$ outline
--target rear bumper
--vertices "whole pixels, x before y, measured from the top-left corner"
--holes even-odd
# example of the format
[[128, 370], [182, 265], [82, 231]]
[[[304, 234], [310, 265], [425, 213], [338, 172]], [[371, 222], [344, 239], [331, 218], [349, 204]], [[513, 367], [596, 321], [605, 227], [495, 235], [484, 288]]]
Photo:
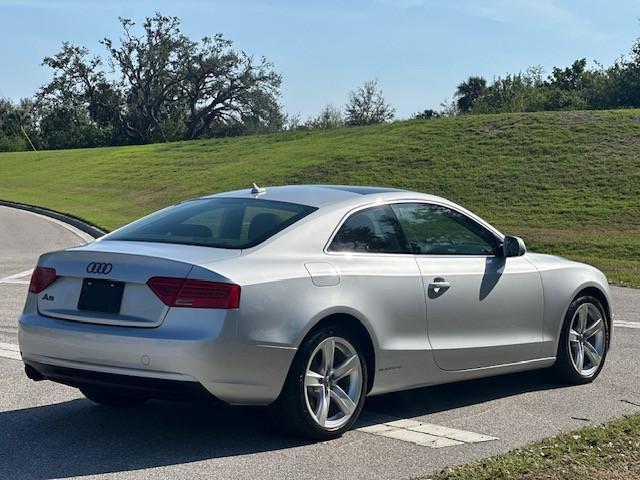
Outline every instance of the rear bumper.
[[82, 370], [59, 366], [27, 360], [25, 366], [27, 376], [35, 380], [49, 380], [74, 387], [80, 388], [89, 386], [94, 387], [105, 387], [129, 391], [149, 398], [179, 400], [186, 400], [211, 398], [211, 394], [197, 382], [161, 379], [155, 378], [115, 374], [86, 370]]
[[166, 319], [162, 326], [155, 328], [139, 328], [111, 326], [83, 323], [46, 317], [36, 313], [25, 313], [19, 319], [19, 343], [23, 361], [48, 379], [73, 386], [80, 386], [92, 381], [113, 381], [128, 388], [147, 388], [157, 383], [179, 390], [197, 390], [202, 388], [217, 398], [230, 404], [265, 405], [274, 401], [279, 395], [295, 353], [296, 348], [241, 343], [237, 340], [235, 323], [227, 318], [210, 318], [204, 325], [198, 318], [191, 321], [187, 318]]

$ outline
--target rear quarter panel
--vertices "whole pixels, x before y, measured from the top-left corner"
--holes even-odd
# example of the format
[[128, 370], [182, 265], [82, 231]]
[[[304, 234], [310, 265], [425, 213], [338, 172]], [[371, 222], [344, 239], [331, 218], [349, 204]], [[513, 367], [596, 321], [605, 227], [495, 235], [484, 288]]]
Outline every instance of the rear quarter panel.
[[[303, 220], [289, 231], [283, 231], [258, 248], [246, 251], [239, 258], [212, 266], [221, 274], [242, 286], [241, 309], [229, 315], [237, 315], [238, 339], [245, 342], [298, 348], [306, 335], [320, 321], [333, 314], [347, 314], [359, 320], [368, 332], [373, 345], [376, 358], [375, 390], [383, 384], [385, 391], [423, 384], [430, 375], [429, 368], [434, 368], [428, 340], [423, 286], [419, 268], [412, 256], [377, 255], [366, 258], [341, 254], [324, 253], [324, 249], [335, 228], [350, 208], [341, 209], [319, 212], [307, 221]], [[315, 285], [305, 265], [314, 264], [332, 265], [339, 278], [323, 286]]]

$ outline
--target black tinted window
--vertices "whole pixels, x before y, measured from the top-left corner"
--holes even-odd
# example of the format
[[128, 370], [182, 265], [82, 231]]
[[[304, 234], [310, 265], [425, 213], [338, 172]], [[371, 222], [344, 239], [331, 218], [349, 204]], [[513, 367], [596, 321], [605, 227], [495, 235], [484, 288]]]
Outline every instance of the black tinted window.
[[189, 201], [161, 211], [127, 226], [109, 236], [110, 240], [140, 241], [200, 245], [213, 247], [239, 249], [255, 246], [310, 213], [316, 209], [312, 207], [296, 204], [255, 199], [213, 198]]
[[443, 206], [427, 204], [396, 204], [392, 207], [407, 239], [409, 250], [418, 254], [488, 255], [497, 253], [498, 241], [492, 233], [473, 220], [461, 213]]
[[402, 253], [405, 251], [403, 238], [396, 218], [389, 206], [378, 206], [356, 212], [349, 217], [340, 228], [330, 246], [330, 251], [345, 252]]

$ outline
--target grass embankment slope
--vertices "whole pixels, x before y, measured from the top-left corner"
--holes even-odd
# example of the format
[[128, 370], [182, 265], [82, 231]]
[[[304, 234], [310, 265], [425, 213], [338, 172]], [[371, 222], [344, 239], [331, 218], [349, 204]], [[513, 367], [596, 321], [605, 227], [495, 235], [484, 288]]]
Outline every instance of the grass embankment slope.
[[640, 413], [631, 416], [615, 420], [605, 425], [587, 427], [578, 431], [550, 438], [496, 457], [477, 461], [463, 466], [448, 468], [431, 477], [431, 480], [565, 480], [583, 479], [604, 480], [624, 480], [640, 478]]
[[558, 254], [594, 264], [604, 270], [613, 282], [640, 285], [640, 110], [586, 112], [556, 112], [468, 116], [318, 132], [289, 132], [240, 138], [195, 141], [129, 147], [0, 154], [0, 199], [34, 204], [79, 216], [109, 230], [177, 200], [224, 190], [248, 187], [254, 181], [261, 185], [301, 183], [332, 183], [394, 186], [442, 195], [471, 209], [507, 233], [523, 236], [531, 249]]

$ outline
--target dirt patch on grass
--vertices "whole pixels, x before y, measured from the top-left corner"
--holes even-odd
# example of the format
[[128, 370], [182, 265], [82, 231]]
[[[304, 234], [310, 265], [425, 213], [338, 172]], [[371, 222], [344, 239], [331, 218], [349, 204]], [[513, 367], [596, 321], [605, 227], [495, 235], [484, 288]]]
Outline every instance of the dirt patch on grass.
[[596, 125], [602, 121], [602, 116], [599, 112], [589, 111], [567, 111], [558, 113], [558, 122], [566, 126], [587, 125]]

